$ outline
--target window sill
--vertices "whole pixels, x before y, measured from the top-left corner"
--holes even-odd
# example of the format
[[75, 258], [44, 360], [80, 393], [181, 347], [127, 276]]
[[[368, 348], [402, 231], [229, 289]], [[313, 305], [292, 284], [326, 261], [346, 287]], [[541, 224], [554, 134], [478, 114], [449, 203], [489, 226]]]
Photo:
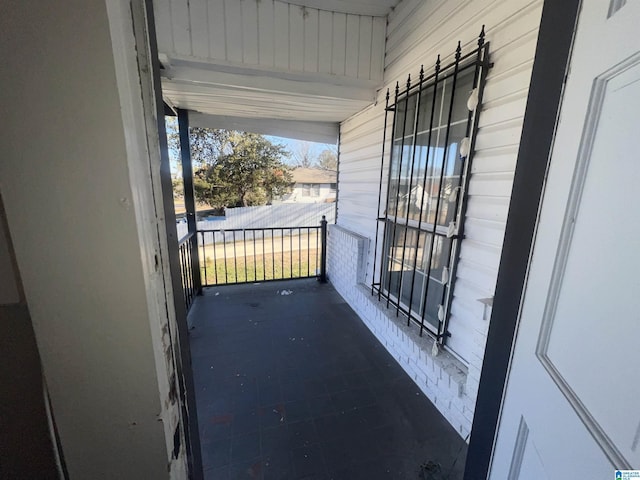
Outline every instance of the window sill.
[[380, 314], [391, 326], [392, 331], [398, 339], [398, 352], [395, 347], [388, 349], [396, 358], [406, 371], [411, 374], [407, 367], [416, 368], [426, 376], [425, 383], [429, 386], [429, 380], [433, 383], [444, 382], [448, 383], [449, 390], [458, 397], [462, 397], [464, 393], [468, 370], [468, 366], [444, 348], [439, 347], [437, 355], [432, 355], [434, 340], [432, 336], [426, 331], [421, 338], [415, 325], [407, 326], [406, 316], [402, 314], [396, 318], [395, 308], [387, 308], [385, 302], [379, 301], [371, 295], [371, 288], [363, 284], [359, 284], [357, 288], [363, 294], [367, 295]]

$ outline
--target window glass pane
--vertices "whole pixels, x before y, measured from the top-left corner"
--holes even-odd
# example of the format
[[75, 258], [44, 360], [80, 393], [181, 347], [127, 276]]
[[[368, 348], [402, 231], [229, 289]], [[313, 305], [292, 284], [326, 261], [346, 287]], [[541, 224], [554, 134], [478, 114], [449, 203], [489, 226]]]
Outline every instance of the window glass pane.
[[392, 222], [387, 222], [386, 233], [386, 249], [385, 247], [387, 269], [383, 285], [391, 294], [397, 297], [400, 291], [403, 272], [413, 270], [413, 251], [415, 251], [415, 246], [411, 247], [415, 233], [401, 225], [397, 225]]
[[433, 84], [422, 91], [420, 103], [420, 111], [418, 121], [418, 133], [428, 132], [432, 125], [432, 113], [433, 115], [433, 126], [437, 126], [439, 121], [439, 115], [442, 98], [442, 84], [439, 84], [436, 93], [435, 104], [434, 101], [434, 88]]
[[414, 228], [406, 228], [406, 239], [404, 242], [404, 262], [412, 271], [415, 262], [416, 256], [417, 247], [418, 239], [418, 230]]
[[446, 132], [446, 128], [439, 128], [431, 131], [431, 143], [428, 152], [428, 164], [426, 165], [425, 192], [425, 198], [423, 202], [423, 212], [422, 221], [431, 224], [435, 222], [438, 196], [441, 194], [440, 187], [440, 178], [442, 173], [445, 154], [445, 150], [444, 145]]
[[418, 253], [418, 260], [417, 269], [422, 272], [426, 273], [428, 266], [430, 255], [431, 250], [433, 245], [431, 240], [432, 234], [431, 232], [422, 232], [420, 239], [421, 243], [421, 249]]
[[395, 216], [398, 193], [398, 188], [399, 180], [398, 180], [400, 164], [400, 156], [402, 141], [400, 140], [394, 140], [392, 147], [390, 168], [389, 173], [389, 186], [387, 210], [387, 216]]
[[420, 215], [420, 208], [424, 200], [423, 189], [426, 155], [426, 145], [420, 145], [426, 139], [425, 135], [418, 135], [415, 146], [412, 144], [408, 152], [406, 177], [405, 181], [404, 194], [402, 198], [401, 213], [400, 217], [418, 221]]
[[[405, 230], [407, 235], [405, 243], [402, 282], [400, 289], [400, 301], [406, 306], [412, 303], [412, 309], [414, 309], [417, 303], [419, 307], [419, 288], [416, 296], [416, 288], [414, 274], [414, 267], [416, 260], [416, 253], [418, 245], [418, 230], [413, 228], [409, 228]], [[414, 297], [418, 296], [418, 302], [411, 296], [412, 288], [414, 292]]]
[[[413, 135], [415, 127], [416, 106], [417, 100], [417, 93], [413, 93], [407, 101], [407, 113], [405, 125], [405, 137]], [[405, 139], [405, 143], [410, 143], [412, 142], [407, 142]]]
[[430, 276], [440, 279], [442, 274], [442, 268], [448, 264], [448, 255], [451, 239], [441, 235], [436, 235], [432, 242], [431, 238], [433, 233], [429, 232], [424, 232], [424, 247], [419, 257], [418, 267], [416, 267], [425, 273], [428, 269], [428, 265], [431, 260], [431, 265]]
[[393, 136], [394, 140], [400, 140], [402, 137], [404, 122], [403, 124], [404, 118], [404, 114], [406, 110], [405, 106], [405, 102], [403, 100], [399, 100], [395, 107], [394, 122], [394, 134]]
[[459, 72], [456, 80], [454, 101], [453, 108], [451, 105], [451, 94], [453, 90], [453, 76], [444, 80], [444, 95], [441, 106], [439, 126], [447, 125], [451, 109], [451, 123], [465, 122], [468, 120], [469, 112], [466, 105], [469, 96], [473, 88], [473, 68], [468, 68]]
[[402, 271], [402, 248], [404, 237], [404, 227], [395, 224], [389, 221], [386, 223], [385, 254], [385, 260], [386, 266], [383, 279], [383, 288], [395, 296], [399, 290]]
[[390, 222], [390, 232], [388, 236], [389, 238], [389, 245], [391, 245], [389, 252], [389, 256], [396, 262], [400, 264], [402, 260], [402, 255], [403, 243], [404, 239], [405, 227], [394, 223]]
[[406, 214], [407, 203], [409, 195], [411, 175], [411, 166], [413, 155], [413, 143], [403, 144], [399, 141], [394, 141], [393, 154], [391, 161], [390, 176], [389, 180], [390, 184], [389, 200], [387, 214], [393, 217], [404, 218]]
[[460, 184], [460, 175], [462, 170], [463, 162], [459, 153], [459, 146], [466, 133], [466, 124], [459, 124], [450, 127], [448, 146], [446, 150], [447, 159], [445, 164], [441, 196], [441, 202], [438, 217], [438, 224], [446, 226], [455, 219], [456, 196], [452, 196], [455, 190]]
[[[435, 235], [433, 244], [431, 244], [431, 233], [427, 238], [426, 248], [432, 247], [433, 254], [431, 256], [431, 271], [429, 272], [428, 289], [426, 279], [423, 283], [421, 292], [422, 302], [421, 315], [426, 307], [425, 315], [425, 319], [435, 327], [438, 325], [438, 307], [443, 301], [443, 296], [445, 287], [442, 283], [442, 275], [444, 267], [448, 266], [451, 244], [451, 240], [439, 235]], [[423, 255], [424, 263], [421, 265], [424, 272], [429, 261], [429, 254]]]
[[[456, 200], [450, 197], [453, 191], [460, 183], [460, 176], [463, 163], [459, 155], [459, 145], [466, 132], [466, 125], [459, 124], [450, 127], [448, 145], [446, 149], [444, 143], [446, 139], [447, 129], [443, 127], [432, 133], [432, 148], [428, 150], [429, 160], [426, 166], [427, 147], [422, 147], [420, 163], [426, 165], [425, 189], [423, 202], [423, 214], [422, 221], [430, 224], [434, 223], [437, 209], [438, 209], [438, 224], [445, 226], [455, 218], [455, 203], [450, 204], [449, 200]], [[438, 197], [442, 198], [438, 206]]]
[[[442, 303], [442, 295], [445, 287], [441, 284], [443, 268], [448, 265], [451, 245], [451, 240], [439, 235], [436, 235], [432, 245], [431, 241], [432, 233], [423, 232], [420, 236], [422, 246], [418, 253], [419, 262], [416, 271], [416, 280], [414, 286], [414, 296], [412, 300], [412, 309], [422, 315], [424, 309], [426, 304], [426, 311], [425, 318], [436, 327], [437, 325], [437, 317], [438, 305]], [[427, 290], [426, 273], [430, 257], [429, 253], [431, 247], [434, 253], [431, 257], [431, 270], [429, 273], [429, 281]]]
[[444, 291], [444, 286], [432, 278], [429, 281], [429, 288], [427, 289], [425, 307], [426, 305], [425, 320], [436, 328], [438, 327], [438, 308], [441, 303]]
[[[415, 125], [417, 94], [413, 94], [407, 99], [406, 97], [400, 98], [396, 107], [394, 139], [400, 139], [404, 136], [411, 136], [413, 133]], [[405, 139], [405, 143], [409, 143]]]
[[[413, 185], [409, 202], [409, 219], [419, 221], [421, 209], [423, 213], [423, 221], [425, 221], [433, 188], [433, 163], [437, 150], [434, 146], [435, 138], [433, 134], [431, 140], [431, 148], [429, 145], [429, 132], [417, 135], [414, 165]], [[437, 184], [435, 188], [437, 190]]]
[[[459, 72], [456, 83], [456, 92], [454, 100], [454, 106], [452, 112], [452, 123], [462, 122], [466, 124], [469, 115], [469, 111], [466, 104], [470, 94], [473, 89], [473, 82], [474, 68], [467, 68]], [[449, 109], [449, 103], [445, 108]]]
[[[423, 272], [416, 270], [415, 275], [412, 279], [413, 283], [413, 296], [411, 299], [411, 308], [412, 312], [418, 317], [422, 314], [423, 297], [425, 281], [425, 276]], [[409, 299], [404, 302], [408, 305]]]
[[401, 162], [400, 167], [399, 193], [397, 197], [398, 205], [398, 210], [392, 214], [401, 219], [406, 217], [409, 198], [411, 188], [412, 170], [411, 166], [413, 157], [413, 147], [412, 143], [403, 145], [401, 158], [399, 158], [397, 162]]
[[435, 235], [432, 248], [430, 277], [431, 277], [440, 281], [442, 277], [443, 268], [449, 264], [449, 250], [451, 243], [451, 239], [440, 235]]

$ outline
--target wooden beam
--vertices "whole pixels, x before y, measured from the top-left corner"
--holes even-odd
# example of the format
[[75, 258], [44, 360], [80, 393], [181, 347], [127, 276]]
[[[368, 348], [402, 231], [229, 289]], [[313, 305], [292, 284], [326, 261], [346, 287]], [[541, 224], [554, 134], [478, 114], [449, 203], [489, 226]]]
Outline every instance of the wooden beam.
[[274, 70], [238, 67], [209, 63], [198, 63], [173, 60], [170, 67], [162, 71], [163, 78], [170, 80], [174, 83], [180, 83], [204, 86], [241, 88], [258, 92], [275, 92], [305, 95], [321, 98], [346, 99], [373, 102], [375, 98], [375, 92], [379, 82], [343, 76], [300, 72], [285, 72]]
[[208, 114], [238, 117], [325, 122], [340, 122], [373, 103], [372, 101], [363, 101], [335, 98], [325, 98], [308, 95], [293, 94], [286, 92], [263, 92], [234, 87], [221, 87], [203, 86], [199, 84], [189, 84], [177, 83], [164, 79], [163, 84], [163, 94], [170, 99], [177, 107]]
[[204, 114], [196, 112], [190, 112], [189, 116], [191, 125], [195, 127], [214, 128], [222, 128], [283, 137], [322, 143], [336, 144], [338, 136], [339, 124], [327, 122], [299, 121], [292, 121], [266, 118], [262, 119]]

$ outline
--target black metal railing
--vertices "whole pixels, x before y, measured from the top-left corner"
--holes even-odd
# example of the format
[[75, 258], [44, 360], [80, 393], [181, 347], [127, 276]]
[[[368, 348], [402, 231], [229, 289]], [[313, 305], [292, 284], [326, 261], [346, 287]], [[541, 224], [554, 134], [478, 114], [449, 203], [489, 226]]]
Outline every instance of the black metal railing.
[[210, 286], [249, 283], [288, 279], [311, 278], [316, 277], [322, 282], [326, 281], [326, 240], [327, 222], [324, 216], [319, 226], [254, 228], [242, 229], [203, 229], [197, 231], [200, 257], [200, 275], [203, 287]]
[[182, 238], [178, 244], [182, 285], [185, 305], [188, 312], [195, 296], [198, 292], [199, 288], [194, 273], [194, 251], [197, 247], [197, 236], [193, 233], [189, 233]]
[[[439, 55], [432, 74], [427, 75], [421, 67], [417, 83], [408, 76], [405, 89], [397, 83], [392, 97], [387, 90], [386, 99], [377, 223], [374, 252], [372, 294], [376, 294], [399, 313], [406, 315], [408, 324], [418, 324], [420, 336], [426, 330], [442, 344], [448, 335], [448, 323], [460, 243], [463, 233], [469, 174], [477, 129], [484, 82], [490, 64], [483, 26], [475, 48], [464, 55], [459, 41], [452, 63], [442, 65]], [[385, 166], [388, 179], [384, 183]]]

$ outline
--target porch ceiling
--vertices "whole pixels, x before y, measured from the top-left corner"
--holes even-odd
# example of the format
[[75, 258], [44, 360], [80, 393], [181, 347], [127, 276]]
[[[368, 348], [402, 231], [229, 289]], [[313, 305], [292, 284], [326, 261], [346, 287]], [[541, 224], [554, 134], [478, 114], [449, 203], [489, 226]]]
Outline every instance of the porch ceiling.
[[335, 142], [339, 123], [373, 102], [382, 81], [387, 14], [400, 0], [153, 0], [160, 61], [162, 65], [162, 83], [164, 100], [171, 106], [198, 113], [191, 116], [193, 125], [236, 128], [313, 140]]

